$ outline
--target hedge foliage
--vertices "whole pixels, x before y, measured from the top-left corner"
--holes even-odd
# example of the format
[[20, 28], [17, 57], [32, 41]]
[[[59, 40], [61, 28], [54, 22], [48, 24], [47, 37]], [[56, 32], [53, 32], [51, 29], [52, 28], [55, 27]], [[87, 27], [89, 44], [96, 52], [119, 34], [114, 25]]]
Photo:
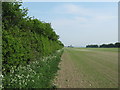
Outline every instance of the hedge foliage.
[[22, 3], [18, 2], [3, 2], [2, 5], [2, 31], [3, 29], [2, 38], [2, 53], [3, 75], [7, 75], [10, 71], [11, 67], [14, 66], [19, 67], [19, 65], [26, 65], [33, 61], [38, 60], [42, 57], [51, 55], [53, 53], [57, 50], [61, 49], [64, 46], [61, 41], [57, 40], [59, 39], [59, 37], [54, 31], [50, 23], [47, 23], [31, 17], [27, 16], [27, 13], [28, 9], [22, 8], [21, 10]]

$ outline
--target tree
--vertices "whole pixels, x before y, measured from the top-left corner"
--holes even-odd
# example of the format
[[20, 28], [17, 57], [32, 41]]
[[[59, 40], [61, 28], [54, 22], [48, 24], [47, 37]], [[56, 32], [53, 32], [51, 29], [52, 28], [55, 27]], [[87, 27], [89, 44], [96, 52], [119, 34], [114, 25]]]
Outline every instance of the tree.
[[90, 48], [98, 48], [98, 45], [88, 45], [85, 47]]
[[115, 47], [120, 48], [120, 42], [116, 42], [115, 45]]
[[7, 29], [11, 27], [15, 27], [14, 26], [19, 24], [19, 23], [23, 18], [24, 17], [27, 15], [27, 11], [29, 10], [25, 9], [20, 9], [20, 6], [23, 4], [20, 2], [3, 2], [2, 5], [2, 23], [4, 23], [5, 29]]

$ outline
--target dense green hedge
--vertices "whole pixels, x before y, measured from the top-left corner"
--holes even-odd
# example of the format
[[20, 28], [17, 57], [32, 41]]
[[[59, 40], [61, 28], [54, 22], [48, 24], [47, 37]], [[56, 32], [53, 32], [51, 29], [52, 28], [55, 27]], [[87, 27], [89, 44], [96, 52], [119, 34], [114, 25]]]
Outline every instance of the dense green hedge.
[[55, 52], [55, 51], [60, 49], [64, 46], [59, 40], [58, 41], [59, 37], [54, 31], [52, 27], [51, 29], [51, 24], [40, 21], [37, 19], [32, 18], [28, 16], [27, 15], [27, 9], [21, 9], [20, 7], [22, 4], [18, 2], [3, 2], [2, 5], [2, 28], [3, 32], [2, 37], [2, 56], [3, 64], [3, 75], [7, 75], [10, 71], [10, 69], [14, 66], [19, 67], [19, 65], [24, 65], [28, 64], [32, 61], [39, 60], [39, 58], [41, 58], [45, 56], [48, 56]]

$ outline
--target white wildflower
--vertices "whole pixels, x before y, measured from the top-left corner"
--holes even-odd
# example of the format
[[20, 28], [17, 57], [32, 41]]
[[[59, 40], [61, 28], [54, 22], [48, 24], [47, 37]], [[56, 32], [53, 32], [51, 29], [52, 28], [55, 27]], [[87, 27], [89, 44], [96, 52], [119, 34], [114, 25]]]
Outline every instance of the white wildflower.
[[4, 75], [0, 74], [0, 78], [3, 78], [3, 76]]
[[1, 88], [3, 88], [1, 84], [0, 87]]
[[31, 81], [34, 82], [34, 80]]
[[19, 85], [21, 85], [21, 82], [19, 82]]
[[10, 72], [13, 73], [14, 73], [14, 69], [11, 69]]
[[30, 75], [28, 74], [26, 78], [29, 78]]
[[17, 75], [17, 76], [20, 80], [22, 77], [23, 76]]
[[26, 81], [24, 84], [27, 85]]
[[21, 81], [24, 83], [25, 81], [26, 80]]

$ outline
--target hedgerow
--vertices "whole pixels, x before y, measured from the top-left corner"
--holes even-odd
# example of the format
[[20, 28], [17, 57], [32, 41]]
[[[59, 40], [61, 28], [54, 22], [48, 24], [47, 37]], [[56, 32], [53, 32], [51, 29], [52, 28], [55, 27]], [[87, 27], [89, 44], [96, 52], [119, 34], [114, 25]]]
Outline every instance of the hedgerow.
[[[59, 61], [60, 57], [61, 56], [56, 56], [56, 59], [48, 59], [47, 62], [43, 62], [41, 58], [46, 57], [54, 53], [58, 50], [63, 48], [64, 45], [63, 45], [61, 41], [57, 40], [59, 39], [59, 36], [55, 33], [53, 28], [52, 28], [50, 23], [47, 23], [31, 17], [27, 16], [27, 11], [29, 10], [24, 8], [22, 9], [20, 8], [22, 4], [23, 3], [17, 2], [3, 2], [2, 5], [2, 48], [2, 72], [4, 76], [3, 85], [5, 87], [25, 87], [27, 86], [25, 85], [21, 86], [20, 84], [16, 84], [20, 82], [19, 80], [18, 80], [11, 84], [11, 82], [12, 82], [10, 78], [15, 78], [18, 71], [19, 75], [24, 71], [20, 70], [22, 71], [17, 70], [20, 68], [18, 67], [23, 67], [27, 68], [27, 65], [30, 65], [31, 62], [38, 62], [37, 66], [42, 65], [41, 68], [38, 68], [38, 72], [40, 73], [44, 73], [45, 76], [44, 77], [37, 80], [37, 82], [41, 84], [40, 88], [41, 87], [49, 87], [50, 84], [48, 84], [52, 77], [54, 72], [56, 72], [57, 65]], [[32, 85], [36, 87], [38, 87], [33, 84], [28, 84], [30, 83], [26, 84], [28, 85], [27, 87], [32, 87]], [[34, 69], [37, 69], [36, 64], [31, 64], [36, 68]], [[11, 70], [15, 71], [13, 72], [15, 73], [11, 73]], [[40, 74], [37, 75], [40, 77], [42, 77], [38, 75]], [[36, 76], [34, 75], [33, 75], [34, 77]], [[47, 76], [48, 74], [48, 78]]]

